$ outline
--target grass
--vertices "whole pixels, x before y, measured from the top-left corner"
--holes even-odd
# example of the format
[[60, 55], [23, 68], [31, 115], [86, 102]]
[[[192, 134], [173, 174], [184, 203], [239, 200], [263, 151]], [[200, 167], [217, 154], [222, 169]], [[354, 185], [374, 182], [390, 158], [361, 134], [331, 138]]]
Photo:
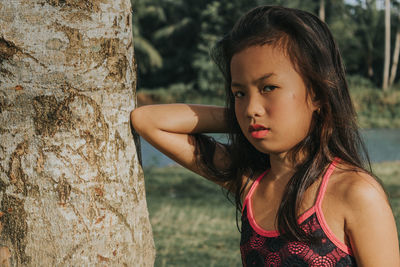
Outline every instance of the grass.
[[239, 233], [236, 227], [234, 206], [228, 201], [219, 187], [181, 167], [167, 167], [163, 168], [145, 169], [147, 197], [157, 254], [155, 266], [241, 266], [239, 250]]
[[[398, 232], [400, 232], [400, 161], [395, 162], [386, 162], [377, 164], [373, 164], [373, 169], [375, 173], [382, 181], [387, 192], [388, 193], [392, 208], [396, 221]], [[400, 234], [398, 234], [399, 239], [400, 241]]]
[[[147, 199], [157, 254], [155, 266], [241, 266], [239, 247], [239, 241], [240, 235], [236, 226], [234, 206], [228, 201], [219, 187], [189, 171], [177, 166], [160, 168], [145, 168]], [[387, 162], [372, 165], [375, 172], [382, 180], [389, 194], [398, 228], [400, 227], [400, 162]]]
[[360, 87], [354, 86], [350, 92], [352, 96], [353, 103], [355, 107], [357, 114], [359, 126], [362, 128], [400, 128], [400, 90], [395, 90], [393, 89], [386, 92], [376, 88]]

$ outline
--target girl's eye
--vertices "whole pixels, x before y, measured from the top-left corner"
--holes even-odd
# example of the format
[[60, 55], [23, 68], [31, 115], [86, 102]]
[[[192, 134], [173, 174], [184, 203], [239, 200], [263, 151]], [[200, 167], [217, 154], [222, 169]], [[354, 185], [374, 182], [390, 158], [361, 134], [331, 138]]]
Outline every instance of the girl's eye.
[[277, 88], [277, 86], [267, 85], [268, 86], [264, 86], [261, 90], [263, 92], [268, 92], [272, 91]]
[[236, 98], [240, 98], [244, 96], [244, 93], [240, 91], [235, 91], [237, 92], [233, 92], [234, 97]]

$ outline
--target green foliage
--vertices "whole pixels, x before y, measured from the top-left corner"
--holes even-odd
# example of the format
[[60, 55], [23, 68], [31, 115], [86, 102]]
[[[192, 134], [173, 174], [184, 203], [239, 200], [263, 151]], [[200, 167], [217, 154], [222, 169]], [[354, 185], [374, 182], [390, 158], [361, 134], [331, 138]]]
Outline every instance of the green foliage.
[[[150, 19], [158, 18], [162, 23], [165, 23], [165, 18], [164, 11], [160, 8], [156, 6], [152, 5], [147, 5], [145, 1], [138, 1], [132, 1], [133, 11], [133, 16], [132, 20], [133, 28], [133, 39], [135, 50], [136, 61], [140, 63], [138, 65], [139, 73], [149, 73], [153, 69], [160, 69], [163, 65], [163, 59], [157, 48], [154, 47], [150, 39], [141, 32], [146, 32], [141, 26], [140, 21], [145, 18]], [[140, 9], [140, 12], [136, 11]]]
[[400, 128], [400, 90], [393, 88], [390, 90], [384, 92], [378, 88], [372, 85], [371, 81], [361, 76], [348, 76], [350, 91], [355, 108], [358, 115], [358, 121], [361, 128]]
[[141, 63], [139, 63], [140, 72], [142, 73], [146, 73], [150, 71], [151, 69], [156, 68], [161, 68], [162, 66], [163, 61], [161, 56], [157, 50], [149, 43], [149, 41], [140, 36], [134, 36], [133, 39], [135, 47], [136, 53], [136, 60]]
[[[139, 71], [138, 86], [139, 92], [149, 92], [162, 102], [167, 102], [224, 103], [224, 83], [222, 75], [210, 57], [210, 49], [233, 25], [242, 14], [252, 8], [262, 4], [281, 5], [294, 8], [299, 8], [317, 14], [319, 7], [319, 1], [311, 0], [251, 0], [245, 1], [237, 0], [132, 0], [134, 12], [134, 40]], [[350, 81], [352, 90], [356, 95], [355, 99], [361, 125], [365, 127], [387, 126], [391, 124], [398, 126], [398, 105], [386, 100], [394, 95], [394, 99], [398, 99], [396, 93], [388, 92], [389, 96], [379, 95], [377, 86], [381, 84], [381, 79], [383, 67], [383, 51], [384, 13], [375, 0], [353, 1], [354, 5], [344, 0], [326, 1], [326, 21], [339, 45]], [[393, 16], [392, 23], [393, 43], [395, 33], [399, 23], [397, 16]], [[394, 13], [399, 11], [398, 1], [392, 1], [392, 9]], [[395, 85], [393, 91], [400, 90]], [[363, 88], [367, 90], [362, 93]]]
[[381, 84], [383, 64], [384, 46], [384, 11], [380, 9], [377, 9], [376, 0], [369, 0], [365, 1], [359, 1], [358, 5], [352, 7], [353, 16], [351, 16], [353, 23], [356, 27], [354, 32], [354, 36], [357, 41], [357, 45], [347, 53], [354, 53], [357, 57], [353, 56], [353, 60], [358, 63], [357, 65], [357, 69], [353, 70], [364, 76], [365, 76], [374, 81], [375, 84]]

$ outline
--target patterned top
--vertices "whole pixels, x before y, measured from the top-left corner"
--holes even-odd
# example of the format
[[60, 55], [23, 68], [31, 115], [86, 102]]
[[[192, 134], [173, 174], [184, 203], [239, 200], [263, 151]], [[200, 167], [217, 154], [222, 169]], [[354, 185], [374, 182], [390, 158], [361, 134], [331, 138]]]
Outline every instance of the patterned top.
[[265, 176], [266, 171], [254, 182], [245, 199], [242, 214], [242, 231], [240, 245], [243, 266], [322, 266], [357, 266], [355, 259], [350, 248], [338, 239], [330, 229], [325, 220], [322, 210], [322, 201], [330, 177], [336, 165], [335, 160], [329, 167], [324, 176], [320, 186], [316, 203], [298, 219], [298, 223], [305, 232], [314, 236], [321, 240], [320, 244], [316, 245], [295, 241], [287, 241], [283, 239], [277, 231], [267, 231], [261, 228], [256, 222], [253, 214], [251, 197], [260, 180]]

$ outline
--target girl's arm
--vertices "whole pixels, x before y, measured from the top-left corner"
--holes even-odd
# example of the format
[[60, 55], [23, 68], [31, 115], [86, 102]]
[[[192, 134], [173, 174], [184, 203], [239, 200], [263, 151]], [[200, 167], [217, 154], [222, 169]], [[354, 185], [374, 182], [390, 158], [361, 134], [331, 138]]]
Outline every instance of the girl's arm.
[[[225, 120], [225, 108], [214, 106], [179, 104], [169, 104], [165, 105], [150, 105], [140, 107], [132, 111], [130, 116], [132, 125], [139, 134], [160, 151], [183, 166], [202, 176], [215, 182], [225, 187], [225, 185], [208, 176], [198, 165], [196, 161], [195, 154], [196, 146], [194, 137], [190, 134], [201, 133], [220, 133], [227, 132], [227, 126]], [[224, 146], [217, 144], [214, 156], [214, 165], [220, 169], [224, 169], [228, 167], [229, 163], [229, 157]]]
[[352, 248], [359, 266], [381, 266], [400, 267], [400, 261], [398, 235], [395, 220], [385, 193], [377, 181], [368, 175], [364, 174], [353, 174], [355, 179], [348, 179], [350, 182], [347, 191], [343, 197], [347, 206], [346, 210], [345, 221], [346, 232], [349, 236]]

